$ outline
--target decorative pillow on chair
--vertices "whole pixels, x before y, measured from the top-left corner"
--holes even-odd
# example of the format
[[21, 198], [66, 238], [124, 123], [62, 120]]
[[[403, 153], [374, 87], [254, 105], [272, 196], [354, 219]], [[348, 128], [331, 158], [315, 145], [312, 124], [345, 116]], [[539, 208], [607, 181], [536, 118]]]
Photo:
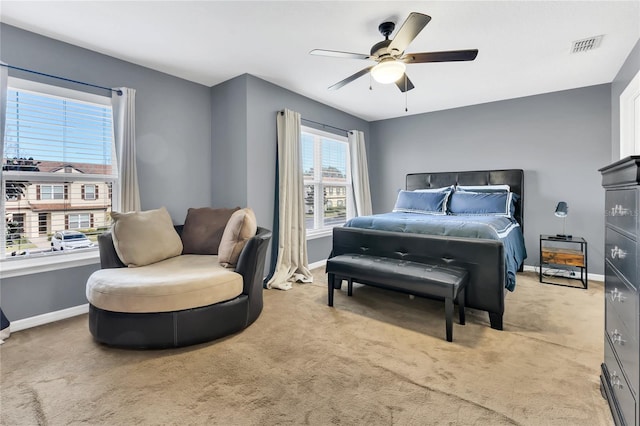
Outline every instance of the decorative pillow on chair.
[[257, 231], [257, 223], [255, 215], [252, 209], [248, 208], [244, 208], [233, 213], [226, 226], [219, 246], [218, 255], [219, 262], [222, 266], [229, 267], [235, 267], [240, 254], [246, 243], [246, 241], [255, 235]]
[[240, 209], [239, 207], [233, 208], [189, 208], [185, 221], [182, 233], [183, 250], [183, 254], [203, 254], [216, 255], [226, 226], [233, 213]]
[[115, 249], [121, 261], [129, 267], [138, 267], [158, 262], [181, 254], [183, 247], [180, 237], [174, 227], [168, 211], [163, 207], [159, 209], [139, 212], [132, 212], [124, 213], [112, 212], [111, 217], [113, 221], [112, 236]]

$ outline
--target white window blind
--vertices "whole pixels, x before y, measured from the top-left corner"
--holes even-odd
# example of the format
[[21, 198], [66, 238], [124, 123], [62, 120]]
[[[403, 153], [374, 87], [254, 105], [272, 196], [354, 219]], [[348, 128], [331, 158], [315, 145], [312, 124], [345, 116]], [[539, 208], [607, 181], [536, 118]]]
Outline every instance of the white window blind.
[[98, 235], [110, 226], [110, 214], [112, 207], [111, 189], [118, 180], [115, 164], [112, 110], [109, 98], [41, 84], [10, 79], [7, 95], [6, 121], [2, 171], [3, 209], [4, 217], [0, 257], [16, 257], [53, 254], [50, 238], [53, 233], [67, 229], [80, 231], [95, 241]]

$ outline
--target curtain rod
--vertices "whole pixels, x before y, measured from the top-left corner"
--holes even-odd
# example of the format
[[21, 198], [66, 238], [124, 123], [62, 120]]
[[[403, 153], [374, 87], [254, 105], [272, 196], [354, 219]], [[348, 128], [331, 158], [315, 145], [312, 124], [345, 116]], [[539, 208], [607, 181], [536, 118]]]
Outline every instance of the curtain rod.
[[[301, 118], [301, 121], [318, 125], [326, 128], [330, 128], [341, 131], [347, 133], [352, 133], [352, 131], [349, 131], [344, 129], [318, 122], [304, 118]], [[281, 110], [279, 114], [284, 115], [284, 110]]]
[[107, 87], [96, 85], [89, 83], [83, 82], [62, 77], [44, 73], [24, 68], [14, 66], [2, 63], [0, 65], [8, 68], [35, 74], [51, 78], [53, 78], [73, 83], [78, 84], [84, 85], [101, 89], [113, 92], [116, 92], [120, 97], [124, 93], [118, 89], [114, 89]]

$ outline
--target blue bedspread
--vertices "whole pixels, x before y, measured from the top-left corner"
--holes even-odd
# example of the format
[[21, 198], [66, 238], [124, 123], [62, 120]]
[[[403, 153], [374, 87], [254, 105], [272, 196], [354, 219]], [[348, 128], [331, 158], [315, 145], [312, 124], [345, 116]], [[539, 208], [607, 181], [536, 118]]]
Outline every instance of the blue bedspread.
[[431, 215], [410, 213], [393, 212], [388, 213], [352, 218], [344, 226], [359, 228], [434, 235], [490, 239], [502, 241], [504, 246], [505, 262], [507, 271], [506, 288], [512, 292], [515, 288], [516, 273], [527, 255], [523, 237], [520, 226], [514, 219], [496, 216]]

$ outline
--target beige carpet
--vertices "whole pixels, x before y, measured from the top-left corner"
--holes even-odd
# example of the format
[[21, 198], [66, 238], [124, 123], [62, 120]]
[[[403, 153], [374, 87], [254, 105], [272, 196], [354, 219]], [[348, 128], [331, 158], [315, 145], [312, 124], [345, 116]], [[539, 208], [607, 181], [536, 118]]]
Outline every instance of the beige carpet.
[[609, 409], [599, 390], [599, 367], [603, 357], [603, 283], [592, 282], [588, 291], [540, 284], [533, 274], [519, 274], [516, 292], [507, 294], [504, 332], [490, 329], [486, 313], [468, 309], [467, 326], [454, 325], [454, 343], [445, 342], [444, 304], [367, 287], [355, 287], [353, 298], [347, 298], [345, 288], [336, 295], [334, 309], [326, 306], [325, 276], [316, 271], [314, 284], [296, 285], [292, 291], [265, 290], [265, 310], [255, 324], [239, 334], [214, 342], [187, 348], [157, 351], [135, 351], [109, 348], [93, 343], [87, 328], [86, 315], [13, 334], [0, 348], [1, 376], [1, 425], [269, 425], [273, 424], [352, 425], [612, 425]]

